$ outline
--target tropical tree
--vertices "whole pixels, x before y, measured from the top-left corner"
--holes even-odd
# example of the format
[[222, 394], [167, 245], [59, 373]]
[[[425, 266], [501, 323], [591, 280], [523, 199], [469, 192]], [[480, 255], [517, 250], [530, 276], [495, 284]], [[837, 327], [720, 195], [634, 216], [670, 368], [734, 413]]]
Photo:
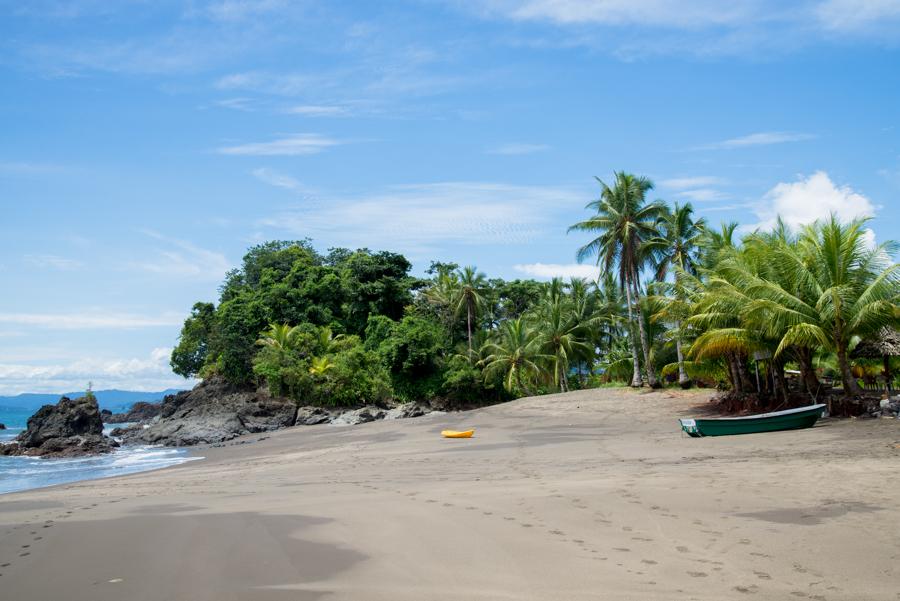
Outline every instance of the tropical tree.
[[489, 354], [481, 363], [484, 367], [485, 377], [503, 376], [504, 387], [509, 391], [519, 389], [529, 396], [534, 395], [530, 383], [546, 375], [545, 365], [554, 358], [542, 350], [542, 340], [537, 330], [529, 326], [524, 318], [505, 321], [500, 328], [498, 340], [487, 343], [486, 350]]
[[538, 309], [537, 318], [537, 326], [542, 341], [543, 351], [552, 357], [554, 383], [564, 392], [569, 390], [567, 374], [571, 360], [587, 355], [592, 347], [582, 339], [586, 324], [580, 323], [573, 312], [571, 304], [564, 297], [555, 295], [552, 287], [545, 303]]
[[472, 348], [472, 330], [473, 322], [484, 301], [484, 294], [487, 287], [486, 276], [473, 266], [467, 266], [456, 272], [457, 287], [453, 299], [453, 304], [457, 315], [465, 311], [466, 315], [468, 348], [471, 354]]
[[[617, 273], [620, 286], [625, 290], [630, 323], [637, 323], [648, 384], [652, 387], [658, 386], [655, 370], [650, 353], [650, 347], [639, 300], [641, 296], [640, 273], [650, 258], [647, 247], [647, 242], [657, 236], [657, 221], [665, 213], [665, 205], [659, 202], [647, 203], [646, 195], [654, 186], [649, 179], [622, 172], [615, 172], [615, 183], [611, 187], [598, 178], [601, 188], [600, 198], [588, 204], [587, 208], [596, 210], [597, 214], [586, 220], [572, 225], [569, 230], [595, 233], [600, 234], [578, 250], [577, 255], [579, 262], [593, 256], [597, 256], [597, 263], [605, 270]], [[632, 386], [638, 387], [642, 385], [636, 347], [633, 354], [635, 358]]]
[[657, 220], [657, 235], [649, 240], [646, 245], [646, 250], [652, 257], [655, 279], [662, 282], [671, 270], [676, 267], [690, 275], [696, 275], [699, 262], [699, 246], [705, 234], [706, 222], [703, 218], [694, 220], [692, 203], [682, 205], [675, 203], [674, 208], [664, 210]]

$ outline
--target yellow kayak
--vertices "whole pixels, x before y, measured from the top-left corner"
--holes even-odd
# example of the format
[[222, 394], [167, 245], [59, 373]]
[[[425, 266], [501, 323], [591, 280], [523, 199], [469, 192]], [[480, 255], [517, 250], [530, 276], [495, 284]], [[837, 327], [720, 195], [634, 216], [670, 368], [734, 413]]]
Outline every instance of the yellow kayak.
[[445, 430], [441, 432], [443, 437], [448, 438], [470, 438], [474, 435], [474, 430], [462, 431], [449, 430]]

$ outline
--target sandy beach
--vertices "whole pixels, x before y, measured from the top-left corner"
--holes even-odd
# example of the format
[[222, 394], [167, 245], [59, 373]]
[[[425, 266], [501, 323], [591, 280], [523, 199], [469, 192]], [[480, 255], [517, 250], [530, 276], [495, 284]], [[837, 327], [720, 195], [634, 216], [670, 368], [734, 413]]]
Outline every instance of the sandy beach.
[[[739, 599], [900, 600], [900, 423], [896, 420], [824, 420], [810, 430], [694, 440], [681, 435], [675, 418], [694, 414], [709, 392], [639, 392], [603, 389], [525, 399], [471, 412], [345, 427], [303, 427], [244, 438], [252, 443], [197, 450], [206, 459], [159, 471], [0, 496], [0, 598], [12, 600], [342, 600], [513, 599], [558, 600]], [[476, 429], [475, 439], [443, 440], [438, 433], [446, 427]]]

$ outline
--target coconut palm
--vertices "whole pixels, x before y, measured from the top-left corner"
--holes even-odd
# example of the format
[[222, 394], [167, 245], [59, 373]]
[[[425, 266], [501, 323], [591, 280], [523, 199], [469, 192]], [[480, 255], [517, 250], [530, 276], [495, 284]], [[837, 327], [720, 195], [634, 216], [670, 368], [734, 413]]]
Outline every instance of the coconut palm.
[[654, 276], [659, 281], [663, 281], [671, 270], [675, 267], [690, 275], [696, 275], [699, 261], [699, 245], [705, 233], [706, 221], [702, 218], [694, 220], [692, 203], [682, 205], [675, 203], [674, 208], [663, 212], [657, 220], [658, 235], [647, 242], [647, 251], [653, 256]]
[[845, 395], [861, 394], [861, 390], [850, 368], [848, 353], [854, 337], [864, 337], [883, 327], [897, 325], [897, 304], [900, 299], [900, 265], [891, 262], [889, 254], [898, 248], [893, 242], [870, 247], [863, 224], [868, 220], [858, 219], [843, 225], [833, 214], [829, 219], [803, 227], [796, 247], [787, 245], [774, 252], [770, 258], [782, 271], [792, 273], [794, 279], [789, 289], [763, 278], [752, 280], [747, 293], [755, 300], [748, 313], [758, 315], [757, 323], [766, 325], [769, 332], [782, 333], [776, 355], [794, 346], [823, 347], [835, 352]]
[[499, 338], [494, 342], [487, 343], [486, 350], [489, 354], [481, 363], [486, 377], [502, 374], [506, 390], [511, 391], [517, 388], [529, 396], [533, 395], [533, 391], [529, 384], [545, 375], [547, 370], [543, 366], [554, 358], [542, 351], [542, 340], [537, 330], [529, 326], [523, 317], [503, 322], [499, 332]]
[[[601, 195], [599, 199], [588, 204], [587, 208], [596, 210], [597, 214], [587, 220], [574, 224], [568, 230], [600, 233], [597, 237], [580, 248], [577, 254], [579, 262], [593, 256], [597, 256], [597, 262], [604, 270], [617, 272], [620, 286], [625, 290], [630, 323], [637, 323], [643, 353], [648, 384], [652, 387], [658, 386], [642, 312], [638, 301], [641, 295], [640, 272], [650, 258], [645, 244], [659, 234], [656, 225], [658, 218], [664, 214], [665, 205], [659, 202], [646, 203], [646, 195], [654, 186], [649, 179], [617, 171], [614, 186], [609, 186], [597, 177], [601, 187]], [[632, 386], [642, 385], [637, 359], [632, 381]], [[637, 349], [633, 354], [637, 358]]]
[[298, 327], [293, 327], [288, 324], [278, 324], [272, 323], [268, 330], [264, 331], [256, 343], [261, 346], [269, 347], [280, 353], [294, 349], [299, 331]]
[[454, 311], [458, 315], [465, 310], [467, 318], [467, 328], [468, 350], [472, 353], [472, 325], [479, 309], [483, 305], [485, 292], [487, 288], [486, 276], [473, 266], [468, 266], [456, 272], [457, 287], [453, 300]]
[[571, 360], [586, 356], [592, 348], [583, 338], [587, 324], [578, 322], [567, 299], [550, 295], [542, 306], [538, 309], [537, 318], [540, 335], [544, 352], [552, 357], [554, 382], [563, 393], [569, 390], [567, 374]]

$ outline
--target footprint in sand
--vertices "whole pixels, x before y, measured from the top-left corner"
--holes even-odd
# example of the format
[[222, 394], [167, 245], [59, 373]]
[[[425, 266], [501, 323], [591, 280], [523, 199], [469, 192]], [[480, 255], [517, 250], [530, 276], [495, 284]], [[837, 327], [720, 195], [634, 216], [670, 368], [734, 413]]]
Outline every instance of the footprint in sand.
[[758, 578], [764, 580], [771, 580], [771, 576], [767, 573], [759, 571], [754, 571], [754, 573], [757, 577]]
[[629, 552], [632, 550], [628, 548], [613, 548], [613, 550], [621, 552]]
[[687, 571], [689, 572], [686, 572], [689, 576], [697, 578], [702, 577], [707, 577], [708, 575], [707, 573], [703, 572]]
[[689, 548], [685, 546], [678, 546], [677, 545], [676, 550], [681, 553], [685, 553], [689, 552]]
[[741, 593], [750, 594], [755, 594], [758, 588], [754, 585], [744, 586], [739, 585], [732, 588], [734, 590]]
[[642, 559], [641, 562], [645, 564], [652, 565], [657, 565], [658, 563], [657, 561], [645, 559]]

